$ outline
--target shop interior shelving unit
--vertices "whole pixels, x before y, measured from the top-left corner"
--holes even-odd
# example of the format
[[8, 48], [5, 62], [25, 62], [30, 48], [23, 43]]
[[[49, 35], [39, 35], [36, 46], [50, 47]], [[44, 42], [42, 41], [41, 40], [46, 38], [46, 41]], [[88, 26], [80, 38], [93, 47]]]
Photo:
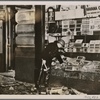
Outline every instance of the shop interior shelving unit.
[[[81, 18], [74, 18], [61, 20], [57, 20], [55, 21], [55, 26], [58, 21], [60, 24], [59, 23], [61, 34], [60, 33], [58, 30], [57, 34], [55, 33], [51, 35], [57, 38], [62, 37], [63, 37], [67, 36], [64, 31], [67, 31], [67, 29], [71, 29], [69, 30], [73, 33], [74, 39], [72, 39], [75, 44], [75, 41], [78, 39], [83, 39], [83, 43], [90, 43], [91, 40], [100, 40], [100, 31], [90, 31], [89, 28], [89, 19], [95, 18], [97, 17], [85, 17]], [[66, 56], [73, 57], [81, 56], [85, 56], [87, 60], [100, 60], [100, 52], [92, 52], [92, 50], [88, 52], [86, 52], [87, 50], [85, 51], [74, 51], [76, 52], [72, 51], [68, 51], [66, 54]], [[100, 48], [100, 46], [98, 47], [96, 48]], [[68, 24], [69, 19], [70, 21]], [[54, 23], [50, 23], [53, 24], [54, 24]], [[88, 46], [87, 49], [89, 48]], [[54, 35], [55, 34], [57, 35]]]

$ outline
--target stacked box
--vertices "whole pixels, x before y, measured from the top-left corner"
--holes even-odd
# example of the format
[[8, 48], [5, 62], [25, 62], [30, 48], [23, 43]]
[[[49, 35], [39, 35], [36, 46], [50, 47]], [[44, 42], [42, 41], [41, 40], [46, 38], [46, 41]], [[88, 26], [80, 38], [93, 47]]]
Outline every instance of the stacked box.
[[68, 47], [67, 50], [69, 52], [73, 52], [74, 44], [75, 43], [71, 42]]
[[100, 40], [95, 40], [95, 53], [100, 53]]
[[68, 47], [67, 52], [73, 52], [73, 48], [69, 48]]
[[76, 22], [76, 35], [81, 35], [81, 26], [82, 20], [80, 19], [79, 18]]
[[100, 18], [96, 17], [98, 18], [94, 18], [90, 19], [90, 30], [93, 31], [93, 35], [100, 35]]
[[63, 20], [62, 23], [62, 35], [67, 35], [67, 31], [69, 28], [69, 20]]
[[83, 39], [77, 39], [75, 42], [74, 47], [76, 48], [76, 52], [82, 52], [82, 45]]
[[[69, 20], [69, 28], [71, 32], [74, 33], [76, 30], [76, 20]], [[73, 35], [74, 35], [75, 34], [73, 34]]]
[[91, 40], [89, 44], [88, 52], [91, 53], [95, 53], [95, 40]]
[[89, 29], [89, 23], [90, 23], [89, 19], [82, 19], [81, 31], [81, 35], [87, 35], [92, 34]]
[[84, 43], [82, 44], [83, 52], [87, 52], [88, 50], [89, 43], [88, 45], [88, 43]]
[[100, 40], [91, 40], [89, 45], [88, 52], [95, 53], [100, 53]]

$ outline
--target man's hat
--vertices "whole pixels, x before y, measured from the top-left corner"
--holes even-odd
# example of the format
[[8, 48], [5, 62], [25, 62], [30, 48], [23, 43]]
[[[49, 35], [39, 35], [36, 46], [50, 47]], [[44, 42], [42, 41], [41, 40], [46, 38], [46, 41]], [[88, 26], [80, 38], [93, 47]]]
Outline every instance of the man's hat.
[[61, 39], [59, 39], [58, 42], [59, 43], [62, 45], [63, 48], [65, 45], [65, 41]]

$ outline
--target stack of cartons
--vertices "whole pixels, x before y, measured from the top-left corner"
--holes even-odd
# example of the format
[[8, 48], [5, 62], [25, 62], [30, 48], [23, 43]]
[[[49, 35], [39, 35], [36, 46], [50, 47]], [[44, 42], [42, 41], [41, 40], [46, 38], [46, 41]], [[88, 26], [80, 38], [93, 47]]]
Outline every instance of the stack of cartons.
[[100, 53], [100, 40], [91, 40], [89, 44], [88, 52], [93, 53]]
[[96, 17], [98, 18], [91, 18], [90, 21], [90, 31], [94, 32], [93, 33], [93, 35], [100, 35], [100, 18]]
[[67, 52], [73, 52], [74, 44], [75, 43], [71, 42], [68, 47], [67, 50]]
[[89, 19], [82, 19], [81, 31], [81, 35], [88, 35], [92, 34], [89, 29], [89, 23], [90, 23]]
[[91, 53], [95, 53], [95, 40], [91, 40], [89, 44], [88, 52]]
[[95, 53], [100, 53], [100, 40], [96, 40], [95, 43]]
[[84, 43], [82, 44], [83, 52], [87, 52], [89, 44], [88, 43]]
[[76, 50], [76, 52], [82, 52], [82, 45], [83, 39], [77, 39], [75, 42], [74, 46]]
[[[69, 28], [72, 33], [74, 33], [76, 31], [76, 20], [69, 20]], [[74, 35], [76, 34], [72, 34]]]
[[67, 32], [69, 28], [69, 20], [63, 20], [62, 23], [62, 35], [67, 35]]
[[81, 29], [82, 19], [77, 19], [76, 24], [76, 35], [81, 35]]

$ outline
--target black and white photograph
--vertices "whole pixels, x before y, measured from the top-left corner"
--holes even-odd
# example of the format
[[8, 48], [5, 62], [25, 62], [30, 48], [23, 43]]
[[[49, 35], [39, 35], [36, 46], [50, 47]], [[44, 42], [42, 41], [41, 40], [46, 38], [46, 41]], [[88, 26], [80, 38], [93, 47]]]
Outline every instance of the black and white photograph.
[[14, 2], [10, 4], [10, 0], [8, 4], [3, 3], [3, 1], [0, 1], [0, 95], [6, 95], [13, 96], [11, 95], [32, 96], [47, 96], [45, 95], [52, 96], [65, 96], [65, 98], [74, 96], [82, 96], [89, 99], [88, 95], [94, 95], [91, 99], [98, 99], [99, 97], [95, 95], [100, 95], [100, 6], [100, 2], [93, 3], [91, 2], [88, 3], [76, 2], [75, 3], [66, 1], [67, 2], [60, 2], [58, 3], [51, 1], [47, 3], [43, 3], [37, 2], [37, 3], [26, 1], [27, 2], [16, 3]]

